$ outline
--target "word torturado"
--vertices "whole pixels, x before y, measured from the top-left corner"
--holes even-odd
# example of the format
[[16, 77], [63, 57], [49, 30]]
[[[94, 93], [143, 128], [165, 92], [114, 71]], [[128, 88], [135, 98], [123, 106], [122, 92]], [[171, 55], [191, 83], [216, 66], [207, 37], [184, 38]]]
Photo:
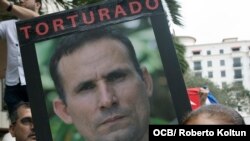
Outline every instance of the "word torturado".
[[86, 9], [81, 10], [81, 12], [71, 12], [74, 14], [67, 14], [66, 16], [58, 18], [52, 18], [51, 20], [47, 20], [46, 22], [42, 21], [35, 24], [26, 25], [19, 28], [21, 33], [22, 31], [26, 40], [30, 39], [30, 33], [36, 33], [36, 35], [41, 36], [45, 36], [51, 31], [55, 33], [70, 28], [70, 29], [75, 28], [79, 26], [86, 26], [102, 22], [105, 22], [125, 17], [130, 16], [137, 15], [147, 10], [150, 11], [156, 10], [160, 5], [160, 1], [158, 0], [148, 0], [136, 1], [130, 0], [132, 1], [128, 1], [126, 5], [116, 4], [118, 5], [112, 6], [102, 6]]

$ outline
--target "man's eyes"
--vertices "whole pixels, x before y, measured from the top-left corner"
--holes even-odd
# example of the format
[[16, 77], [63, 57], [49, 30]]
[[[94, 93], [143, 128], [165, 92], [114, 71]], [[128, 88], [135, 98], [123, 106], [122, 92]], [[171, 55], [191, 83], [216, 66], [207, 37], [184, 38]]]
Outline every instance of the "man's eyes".
[[[118, 72], [113, 72], [107, 75], [104, 79], [105, 82], [108, 86], [108, 83], [114, 84], [113, 83], [124, 81], [127, 75], [127, 73], [126, 72], [116, 71]], [[94, 90], [97, 86], [97, 85], [95, 81], [88, 81], [90, 82], [86, 82], [80, 85], [76, 91], [77, 93], [82, 91], [86, 91], [84, 92]]]
[[33, 123], [32, 118], [31, 117], [27, 117], [25, 118], [24, 118], [20, 120], [22, 124], [27, 125], [29, 125]]
[[81, 87], [82, 92], [83, 91], [90, 90], [95, 88], [96, 86], [94, 83], [90, 82], [86, 83]]
[[124, 80], [127, 75], [125, 72], [114, 72], [110, 74], [106, 77], [106, 81], [109, 82], [115, 82], [119, 81]]

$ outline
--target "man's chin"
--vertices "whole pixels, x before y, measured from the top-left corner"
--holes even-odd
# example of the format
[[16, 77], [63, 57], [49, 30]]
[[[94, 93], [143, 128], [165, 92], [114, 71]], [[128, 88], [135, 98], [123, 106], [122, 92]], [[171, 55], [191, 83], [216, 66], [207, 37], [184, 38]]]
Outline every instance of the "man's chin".
[[122, 141], [126, 141], [130, 140], [131, 137], [136, 135], [133, 134], [136, 133], [131, 130], [128, 129], [130, 128], [124, 128], [126, 129], [121, 129], [114, 131], [111, 132], [102, 136], [101, 138], [100, 136], [100, 141], [115, 141], [117, 140]]

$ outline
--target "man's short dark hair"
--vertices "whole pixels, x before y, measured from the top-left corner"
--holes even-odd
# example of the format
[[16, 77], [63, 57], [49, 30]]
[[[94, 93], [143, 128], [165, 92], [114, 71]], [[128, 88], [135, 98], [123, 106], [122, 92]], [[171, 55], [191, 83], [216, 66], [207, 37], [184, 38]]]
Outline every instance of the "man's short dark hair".
[[64, 102], [66, 105], [66, 99], [62, 84], [60, 83], [62, 82], [61, 77], [58, 71], [58, 64], [60, 60], [63, 56], [66, 56], [71, 54], [78, 49], [82, 47], [86, 44], [90, 42], [93, 42], [97, 40], [105, 38], [109, 39], [113, 39], [118, 41], [125, 45], [126, 49], [135, 68], [139, 75], [143, 78], [142, 73], [138, 60], [137, 60], [134, 48], [131, 42], [128, 37], [124, 36], [122, 33], [117, 30], [116, 30], [109, 28], [100, 28], [90, 31], [80, 32], [74, 33], [68, 36], [62, 38], [52, 57], [50, 61], [50, 73], [53, 80], [58, 93], [59, 93], [59, 96]]
[[20, 102], [14, 106], [13, 111], [12, 110], [9, 114], [9, 116], [11, 123], [17, 122], [15, 121], [19, 118], [18, 115], [18, 109], [21, 107], [30, 108], [30, 104], [27, 102]]

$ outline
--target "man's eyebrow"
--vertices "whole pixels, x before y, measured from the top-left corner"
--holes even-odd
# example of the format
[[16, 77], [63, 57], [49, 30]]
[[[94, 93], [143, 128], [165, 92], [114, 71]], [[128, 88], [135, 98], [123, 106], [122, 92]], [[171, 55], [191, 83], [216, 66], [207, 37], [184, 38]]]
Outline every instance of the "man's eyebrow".
[[[95, 85], [95, 80], [89, 79], [90, 80], [86, 80], [81, 82], [75, 87], [73, 91], [76, 93], [79, 93], [83, 87], [89, 85], [89, 86], [94, 85]], [[116, 69], [110, 72], [103, 76], [101, 77], [105, 79], [106, 79], [111, 76], [118, 73], [124, 73], [128, 74], [132, 72], [130, 69], [126, 68], [120, 68]]]
[[94, 84], [94, 80], [85, 80], [87, 81], [82, 81], [75, 87], [73, 91], [76, 93], [79, 93], [84, 86]]
[[24, 120], [25, 119], [32, 119], [32, 117], [30, 116], [23, 116], [25, 117], [21, 117], [16, 120], [20, 119], [20, 121]]
[[131, 73], [131, 70], [127, 68], [119, 68], [110, 72], [106, 75], [103, 77], [106, 78], [110, 76], [117, 73], [128, 73], [126, 74]]
[[20, 120], [25, 119], [30, 119], [28, 118], [32, 119], [32, 117], [30, 116], [25, 116], [19, 119], [22, 119]]

